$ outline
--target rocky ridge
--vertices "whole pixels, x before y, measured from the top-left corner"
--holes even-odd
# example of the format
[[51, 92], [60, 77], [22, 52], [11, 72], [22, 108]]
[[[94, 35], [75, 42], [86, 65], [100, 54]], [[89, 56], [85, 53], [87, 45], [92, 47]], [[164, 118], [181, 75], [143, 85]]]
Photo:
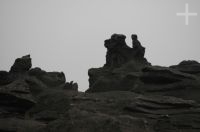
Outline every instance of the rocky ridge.
[[105, 40], [104, 45], [107, 49], [106, 58], [106, 62], [101, 68], [92, 68], [88, 70], [89, 80], [89, 89], [85, 92], [79, 92], [77, 83], [72, 82], [67, 82], [63, 72], [47, 72], [39, 68], [32, 68], [30, 55], [19, 58], [15, 61], [9, 72], [5, 71], [0, 71], [0, 131], [5, 132], [200, 132], [200, 63], [191, 60], [183, 61], [179, 64], [168, 67], [156, 66], [152, 66], [145, 57], [145, 49], [138, 40], [137, 35], [132, 35], [132, 48], [125, 43], [126, 36], [119, 34], [113, 34], [110, 39]]

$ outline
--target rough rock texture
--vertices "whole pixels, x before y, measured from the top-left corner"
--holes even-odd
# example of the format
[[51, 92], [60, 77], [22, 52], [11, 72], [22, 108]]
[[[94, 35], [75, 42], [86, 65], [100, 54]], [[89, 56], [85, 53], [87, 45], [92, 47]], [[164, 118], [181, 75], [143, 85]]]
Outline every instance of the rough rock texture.
[[17, 80], [12, 83], [4, 86], [1, 86], [0, 89], [0, 112], [0, 117], [7, 117], [13, 116], [13, 114], [19, 115], [23, 114], [35, 104], [36, 102], [34, 98], [30, 93], [29, 87], [27, 83], [23, 80]]
[[5, 85], [11, 83], [13, 81], [13, 77], [8, 73], [10, 72], [4, 71], [0, 71], [0, 85]]
[[14, 65], [11, 67], [10, 72], [4, 71], [0, 71], [0, 131], [4, 132], [28, 132], [39, 131], [39, 129], [44, 127], [46, 120], [51, 120], [56, 119], [69, 108], [69, 100], [68, 94], [65, 94], [65, 91], [76, 92], [78, 91], [78, 87], [77, 83], [70, 82], [66, 82], [65, 76], [63, 72], [48, 72], [44, 71], [39, 68], [31, 68], [32, 65], [30, 55], [20, 58], [16, 59]]
[[200, 132], [200, 77], [199, 70], [200, 64], [195, 61], [184, 61], [179, 64], [170, 67], [152, 66], [144, 57], [145, 49], [138, 40], [136, 35], [132, 35], [133, 45], [132, 49], [125, 44], [125, 35], [113, 34], [111, 38], [105, 41], [105, 47], [107, 48], [106, 63], [102, 68], [93, 68], [89, 70], [89, 77], [90, 88], [85, 92], [78, 92], [78, 83], [66, 82], [64, 73], [60, 72], [47, 72], [39, 68], [31, 68], [30, 56], [24, 57], [16, 61], [10, 72], [0, 71], [0, 131], [3, 132]]
[[[125, 63], [123, 63], [119, 66], [115, 66], [111, 65], [106, 61], [106, 63], [103, 67], [99, 68], [93, 68], [88, 70], [89, 78], [89, 84], [90, 82], [89, 88], [86, 92], [101, 92], [117, 90], [124, 91], [131, 91], [139, 93], [154, 95], [162, 95], [179, 97], [187, 99], [195, 99], [200, 102], [198, 95], [199, 93], [200, 82], [199, 77], [200, 64], [195, 61], [184, 61], [177, 65], [169, 67], [151, 66], [144, 57], [144, 49], [138, 40], [136, 35], [132, 35], [133, 44], [135, 44], [137, 48], [130, 48], [125, 44], [125, 36], [121, 35], [113, 34], [109, 40], [110, 43], [106, 42], [105, 44], [116, 45], [122, 45], [127, 48], [124, 49], [113, 46], [113, 51], [121, 50], [119, 55], [123, 54], [123, 50], [125, 55], [133, 58], [129, 59], [126, 59]], [[110, 61], [115, 63], [116, 59], [111, 60], [110, 59], [109, 48], [106, 56], [106, 60], [110, 60]], [[130, 49], [131, 51], [130, 53], [125, 50], [126, 49]], [[138, 52], [136, 56], [135, 52]], [[189, 95], [192, 94], [193, 96]]]
[[181, 62], [177, 65], [172, 66], [169, 68], [173, 68], [185, 73], [194, 74], [198, 74], [199, 76], [200, 72], [200, 63], [199, 63], [196, 61], [189, 60], [187, 61], [183, 61]]
[[10, 70], [11, 74], [13, 72], [20, 72], [18, 73], [23, 72], [25, 72], [29, 70], [32, 66], [30, 55], [27, 55], [20, 58], [17, 58], [14, 63]]
[[146, 64], [148, 63], [144, 57], [145, 49], [146, 48], [142, 47], [140, 43], [137, 39], [137, 35], [132, 35], [132, 37], [133, 43], [132, 41], [133, 47], [131, 48], [128, 46], [127, 45], [125, 41], [126, 38], [127, 37], [121, 34], [113, 34], [110, 39], [105, 40], [104, 46], [107, 48], [106, 61], [106, 65], [105, 63], [104, 67], [119, 67], [124, 64], [130, 61], [131, 60], [142, 63]]
[[[103, 67], [89, 69], [88, 73], [89, 77], [89, 89], [85, 92], [90, 93], [96, 93], [103, 94], [107, 93], [111, 91], [120, 91], [120, 93], [123, 91], [131, 92], [139, 94], [140, 98], [132, 96], [132, 98], [135, 98], [133, 102], [123, 107], [125, 111], [126, 110], [134, 113], [130, 114], [135, 117], [143, 118], [147, 119], [148, 124], [152, 131], [164, 132], [183, 131], [187, 132], [194, 131], [200, 131], [199, 127], [196, 126], [200, 125], [194, 120], [199, 120], [200, 84], [200, 64], [196, 61], [182, 61], [180, 64], [168, 67], [156, 66], [151, 66], [148, 62], [144, 57], [145, 48], [143, 48], [138, 40], [136, 35], [132, 35], [131, 37], [133, 41], [133, 48], [128, 47], [125, 42], [125, 36], [121, 35], [115, 34], [110, 37], [112, 38], [105, 41], [105, 47], [107, 48], [106, 63]], [[125, 104], [129, 102], [125, 101], [123, 103]], [[119, 98], [123, 98], [121, 95]], [[124, 104], [119, 104], [122, 106]], [[190, 107], [190, 103], [192, 103]]]
[[[123, 86], [126, 85], [130, 85], [126, 82], [130, 79], [128, 74], [132, 72], [136, 74], [144, 67], [150, 65], [151, 65], [144, 57], [145, 48], [141, 46], [140, 42], [137, 39], [137, 35], [132, 35], [132, 41], [133, 46], [132, 48], [128, 46], [127, 45], [125, 41], [126, 36], [119, 34], [113, 34], [110, 39], [105, 40], [104, 46], [107, 48], [106, 60], [106, 64], [103, 67], [99, 68], [95, 68], [89, 69], [88, 73], [89, 77], [89, 86], [90, 88], [86, 91], [91, 92], [99, 92], [117, 90], [122, 90], [122, 91], [131, 89], [127, 86]], [[131, 81], [134, 82], [134, 79]]]

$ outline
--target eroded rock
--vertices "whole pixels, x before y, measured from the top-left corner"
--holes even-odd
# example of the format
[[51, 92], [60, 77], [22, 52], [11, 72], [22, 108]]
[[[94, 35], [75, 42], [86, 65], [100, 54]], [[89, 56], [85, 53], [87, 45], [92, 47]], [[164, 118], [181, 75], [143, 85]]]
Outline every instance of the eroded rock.
[[11, 116], [16, 115], [14, 114], [22, 115], [28, 110], [35, 105], [36, 102], [33, 96], [31, 95], [30, 90], [28, 85], [25, 81], [21, 80], [17, 80], [12, 83], [5, 86], [0, 86], [0, 108], [3, 112], [0, 115], [0, 116], [4, 117]]
[[127, 75], [131, 72], [140, 72], [143, 67], [151, 65], [150, 64], [144, 57], [145, 49], [140, 43], [137, 38], [137, 35], [132, 35], [133, 47], [134, 48], [128, 47], [125, 41], [126, 36], [118, 34], [113, 34], [110, 39], [105, 40], [105, 44], [103, 45], [107, 48], [106, 59], [106, 63], [103, 67], [99, 68], [95, 68], [89, 69], [88, 73], [89, 77], [89, 88], [86, 92], [100, 92], [116, 90], [126, 91], [132, 89], [132, 86], [125, 86], [127, 81], [126, 80], [129, 76]]
[[20, 73], [27, 72], [32, 66], [30, 55], [27, 55], [20, 58], [17, 58], [14, 63], [10, 70], [11, 73]]
[[145, 48], [141, 46], [140, 42], [137, 39], [137, 35], [132, 35], [133, 44], [133, 48], [127, 46], [126, 41], [125, 43], [126, 36], [121, 34], [113, 34], [110, 39], [105, 40], [104, 46], [107, 48], [106, 61], [105, 67], [119, 67], [124, 64], [132, 60], [142, 63], [146, 64], [148, 63], [146, 59], [144, 57]]
[[182, 72], [192, 74], [196, 74], [194, 75], [199, 74], [200, 74], [200, 63], [196, 61], [189, 60], [187, 61], [183, 61], [181, 62], [177, 65], [171, 66], [171, 68], [176, 69]]
[[200, 90], [199, 63], [195, 61], [183, 61], [178, 65], [169, 67], [151, 66], [144, 57], [145, 49], [138, 40], [136, 35], [132, 35], [132, 48], [126, 45], [124, 35], [114, 34], [111, 38], [105, 41], [105, 47], [107, 48], [106, 63], [102, 68], [93, 68], [88, 71], [90, 87], [86, 92], [79, 92], [77, 83], [72, 82], [67, 82], [64, 73], [60, 72], [47, 72], [39, 68], [31, 68], [30, 55], [17, 59], [10, 72], [0, 71], [0, 131], [7, 132], [88, 132], [178, 132], [199, 132], [200, 128], [200, 96], [199, 98]]

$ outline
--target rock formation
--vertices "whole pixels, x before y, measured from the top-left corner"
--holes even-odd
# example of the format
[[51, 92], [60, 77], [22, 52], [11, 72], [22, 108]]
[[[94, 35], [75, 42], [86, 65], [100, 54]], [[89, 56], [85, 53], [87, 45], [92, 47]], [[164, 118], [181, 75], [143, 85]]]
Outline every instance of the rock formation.
[[115, 67], [119, 67], [124, 64], [132, 60], [137, 62], [144, 63], [144, 64], [148, 63], [144, 57], [145, 48], [141, 46], [140, 42], [137, 39], [137, 35], [132, 35], [133, 47], [133, 48], [128, 47], [125, 41], [126, 38], [127, 37], [121, 34], [113, 34], [110, 39], [105, 40], [104, 46], [107, 48], [106, 61], [106, 65], [105, 63], [104, 67], [110, 67], [114, 68]]
[[[89, 69], [88, 73], [89, 77], [89, 86], [90, 88], [86, 91], [89, 92], [94, 92], [92, 91], [98, 92], [120, 90], [124, 91], [125, 90], [130, 90], [128, 87], [130, 86], [123, 86], [125, 85], [129, 85], [128, 81], [129, 76], [128, 74], [133, 72], [135, 73], [141, 71], [142, 68], [146, 66], [150, 66], [151, 64], [144, 57], [145, 48], [141, 45], [137, 38], [137, 35], [132, 35], [133, 46], [132, 48], [128, 46], [127, 45], [125, 41], [126, 36], [119, 34], [113, 34], [110, 39], [105, 40], [104, 46], [107, 48], [106, 60], [106, 64], [103, 67], [99, 68], [95, 68]], [[131, 80], [131, 83], [134, 83], [134, 80]]]
[[131, 35], [133, 47], [126, 46], [125, 35], [113, 34], [110, 39], [106, 40], [104, 45], [107, 49], [106, 60], [106, 64], [99, 68], [93, 68], [88, 70], [90, 87], [86, 92], [78, 92], [78, 83], [67, 82], [63, 72], [47, 72], [37, 67], [32, 69], [31, 59], [29, 55], [17, 59], [9, 72], [5, 71], [0, 71], [0, 131], [5, 132], [200, 132], [200, 64], [196, 61], [183, 61], [179, 64], [168, 67], [156, 66], [152, 66], [144, 57], [145, 49], [138, 40], [136, 35]]
[[10, 70], [11, 74], [13, 72], [25, 72], [29, 70], [32, 66], [30, 55], [26, 55], [26, 56], [21, 57], [23, 58], [17, 58], [14, 63]]
[[16, 59], [14, 65], [11, 67], [10, 72], [4, 71], [0, 71], [0, 117], [3, 121], [4, 118], [24, 118], [27, 111], [31, 109], [32, 107], [36, 107], [40, 98], [39, 96], [52, 90], [57, 89], [64, 90], [77, 91], [77, 84], [75, 83], [70, 83], [66, 82], [64, 73], [54, 72], [48, 72], [44, 71], [39, 68], [31, 68], [32, 65], [30, 55], [28, 55], [21, 58]]

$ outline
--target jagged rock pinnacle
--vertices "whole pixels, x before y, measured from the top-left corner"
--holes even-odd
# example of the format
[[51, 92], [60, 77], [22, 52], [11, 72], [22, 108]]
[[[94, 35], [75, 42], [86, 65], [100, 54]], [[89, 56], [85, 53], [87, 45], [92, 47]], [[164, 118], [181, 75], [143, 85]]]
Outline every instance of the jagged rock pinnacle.
[[17, 58], [14, 63], [10, 70], [11, 73], [15, 72], [16, 73], [17, 72], [22, 73], [27, 71], [32, 67], [32, 63], [31, 60], [30, 55], [27, 55], [20, 58]]
[[108, 67], [119, 67], [124, 64], [130, 61], [135, 61], [146, 64], [148, 63], [146, 59], [144, 57], [145, 52], [145, 48], [141, 45], [137, 38], [137, 35], [132, 35], [132, 42], [133, 46], [132, 48], [127, 45], [125, 41], [126, 37], [125, 35], [121, 34], [113, 34], [110, 39], [108, 39], [104, 41], [104, 45], [107, 49], [106, 60], [106, 64], [103, 66]]

